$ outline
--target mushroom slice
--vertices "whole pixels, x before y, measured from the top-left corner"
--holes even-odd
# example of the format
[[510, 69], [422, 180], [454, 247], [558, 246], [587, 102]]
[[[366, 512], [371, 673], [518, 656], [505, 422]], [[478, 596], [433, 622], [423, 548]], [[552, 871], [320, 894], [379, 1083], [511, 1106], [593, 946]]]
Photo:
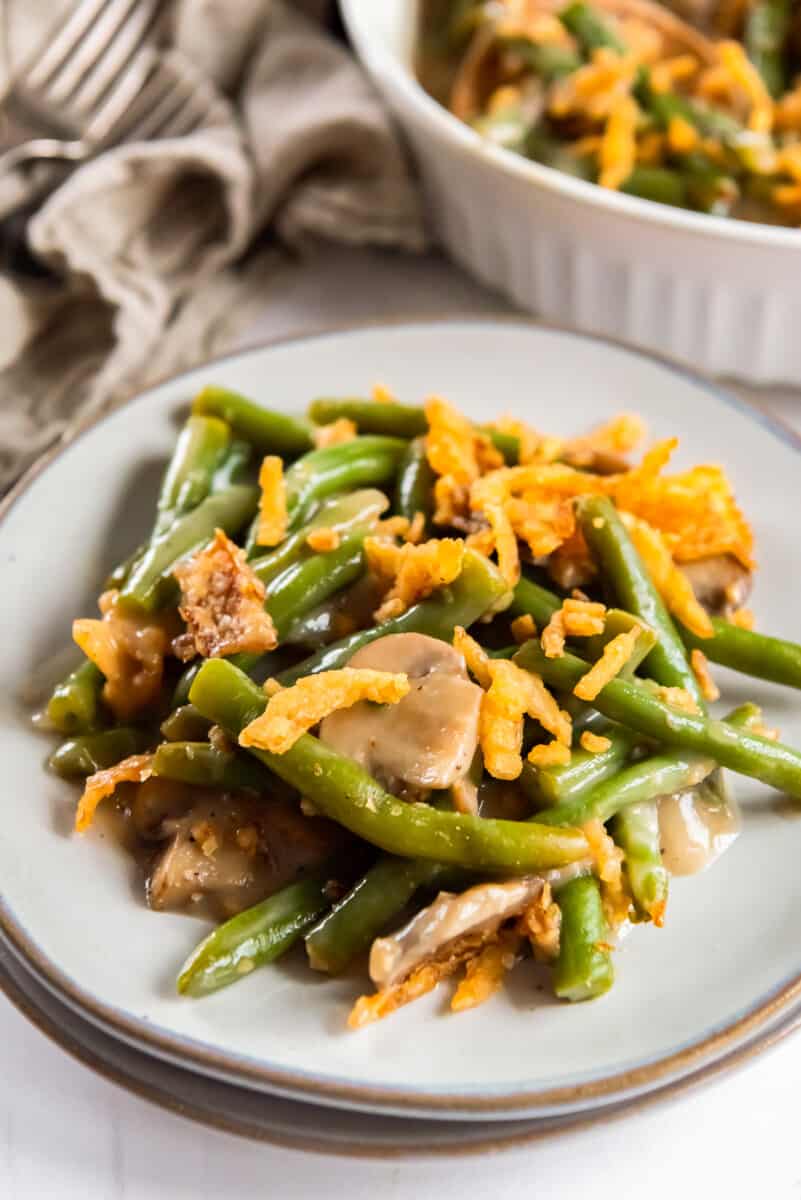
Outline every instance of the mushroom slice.
[[750, 594], [752, 583], [751, 572], [731, 554], [719, 554], [681, 564], [683, 572], [687, 577], [699, 602], [712, 616], [728, 616], [745, 604]]
[[320, 736], [332, 748], [356, 761], [391, 790], [448, 788], [466, 776], [476, 751], [482, 690], [469, 680], [463, 657], [444, 641], [416, 633], [401, 633], [379, 638], [358, 650], [347, 666], [405, 673], [409, 682], [409, 692], [395, 705], [380, 708], [364, 701], [331, 714], [321, 723]]
[[308, 872], [318, 868], [345, 842], [345, 834], [325, 819], [303, 817], [294, 803], [280, 799], [260, 800], [198, 791], [191, 806], [180, 816], [165, 819], [160, 834], [168, 840], [154, 861], [147, 883], [148, 902], [154, 909], [182, 909], [206, 899], [214, 915], [224, 919], [256, 903]]
[[523, 913], [540, 895], [546, 883], [555, 887], [590, 869], [590, 861], [586, 860], [564, 868], [508, 881], [479, 884], [460, 894], [442, 893], [396, 934], [375, 940], [370, 953], [369, 970], [371, 979], [379, 990], [396, 986], [424, 964], [452, 957], [456, 948], [464, 944], [472, 954], [484, 942], [493, 938], [504, 922]]

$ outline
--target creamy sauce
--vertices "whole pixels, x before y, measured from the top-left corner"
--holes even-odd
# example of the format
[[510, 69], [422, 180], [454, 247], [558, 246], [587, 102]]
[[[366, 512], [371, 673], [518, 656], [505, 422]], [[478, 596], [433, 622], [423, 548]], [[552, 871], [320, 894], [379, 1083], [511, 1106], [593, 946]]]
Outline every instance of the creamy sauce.
[[671, 875], [691, 875], [706, 869], [726, 851], [739, 834], [741, 827], [740, 813], [733, 799], [724, 799], [711, 787], [700, 787], [659, 799], [659, 829], [663, 863]]
[[505, 921], [524, 912], [539, 895], [546, 881], [556, 887], [589, 870], [590, 864], [588, 860], [559, 869], [503, 882], [479, 884], [459, 894], [441, 893], [434, 902], [411, 919], [406, 926], [392, 936], [376, 939], [371, 949], [369, 961], [369, 975], [378, 988], [388, 987], [405, 978], [417, 965], [434, 957], [444, 948], [469, 934], [494, 932]]
[[410, 633], [385, 636], [361, 648], [349, 661], [349, 666], [407, 673], [411, 690], [398, 704], [381, 707], [362, 702], [332, 714], [321, 723], [320, 738], [341, 753], [353, 759], [391, 790], [403, 790], [404, 786], [419, 789], [442, 789], [450, 787], [467, 773], [477, 746], [481, 689], [469, 680], [462, 656], [445, 642], [419, 634]]

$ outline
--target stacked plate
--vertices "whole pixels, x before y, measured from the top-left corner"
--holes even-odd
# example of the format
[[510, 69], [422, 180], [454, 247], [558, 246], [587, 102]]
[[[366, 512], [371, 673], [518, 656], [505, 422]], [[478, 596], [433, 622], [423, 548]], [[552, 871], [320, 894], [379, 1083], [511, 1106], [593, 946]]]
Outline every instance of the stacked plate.
[[[176, 996], [174, 972], [201, 933], [197, 920], [149, 911], [141, 902], [128, 861], [100, 834], [70, 837], [75, 792], [43, 771], [46, 746], [24, 703], [40, 664], [53, 657], [74, 614], [91, 612], [97, 583], [121, 546], [135, 545], [146, 527], [157, 473], [173, 442], [175, 416], [201, 384], [216, 381], [288, 411], [299, 411], [318, 394], [359, 394], [379, 379], [410, 400], [438, 391], [477, 419], [512, 410], [550, 432], [578, 431], [624, 408], [641, 412], [655, 437], [680, 436], [682, 460], [723, 459], [756, 529], [761, 569], [755, 604], [762, 629], [797, 637], [797, 613], [787, 586], [801, 571], [801, 547], [787, 536], [787, 505], [796, 486], [799, 446], [792, 438], [695, 378], [602, 342], [514, 321], [470, 321], [351, 330], [249, 351], [169, 381], [131, 402], [40, 464], [5, 503], [0, 524], [5, 685], [0, 701], [0, 750], [7, 780], [0, 850], [0, 986], [38, 1024], [70, 1051], [124, 1085], [195, 1117], [242, 1133], [311, 1148], [362, 1153], [476, 1150], [510, 1143], [613, 1113], [710, 1076], [762, 1048], [793, 1027], [801, 1014], [801, 952], [794, 923], [801, 901], [795, 826], [783, 819], [766, 790], [747, 780], [739, 789], [745, 832], [716, 870], [675, 883], [666, 928], [635, 930], [617, 953], [617, 986], [599, 1002], [562, 1006], [547, 998], [533, 964], [513, 972], [507, 990], [473, 1012], [452, 1017], [436, 992], [359, 1034], [346, 1032], [345, 1015], [364, 982], [354, 977], [329, 981], [310, 972], [299, 954], [202, 1001]], [[771, 685], [748, 682], [747, 689], [791, 744], [801, 744], [801, 711]], [[725, 680], [728, 699], [745, 698], [742, 681]]]

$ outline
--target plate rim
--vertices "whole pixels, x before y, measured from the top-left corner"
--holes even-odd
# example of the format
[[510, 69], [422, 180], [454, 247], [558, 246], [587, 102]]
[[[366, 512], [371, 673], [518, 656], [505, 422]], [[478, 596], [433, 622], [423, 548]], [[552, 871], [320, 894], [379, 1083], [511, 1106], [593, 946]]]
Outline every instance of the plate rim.
[[[587, 1111], [640, 1099], [652, 1091], [677, 1085], [754, 1043], [757, 1051], [771, 1032], [764, 1029], [801, 996], [801, 972], [788, 978], [739, 1016], [662, 1057], [611, 1071], [585, 1082], [498, 1093], [489, 1091], [458, 1095], [321, 1078], [227, 1052], [206, 1043], [153, 1025], [94, 997], [42, 951], [0, 894], [0, 933], [17, 957], [57, 999], [94, 1025], [133, 1046], [187, 1069], [261, 1090], [332, 1106], [406, 1115], [510, 1118]], [[788, 424], [739, 398], [703, 376], [666, 358], [596, 334], [589, 334], [515, 313], [451, 313], [438, 317], [401, 315], [389, 319], [325, 324], [308, 331], [262, 339], [247, 346], [164, 375], [127, 395], [120, 404], [69, 427], [56, 443], [35, 460], [0, 502], [0, 527], [17, 502], [65, 451], [116, 413], [158, 389], [195, 372], [294, 344], [373, 332], [448, 326], [515, 327], [595, 344], [655, 364], [737, 410], [796, 451], [801, 453], [801, 436]]]
[[[801, 1029], [801, 1009], [787, 1014], [785, 1019], [763, 1034], [689, 1074], [639, 1096], [597, 1109], [551, 1118], [527, 1118], [542, 1123], [537, 1127], [503, 1133], [495, 1122], [483, 1127], [476, 1122], [464, 1122], [476, 1134], [467, 1144], [443, 1145], [436, 1139], [437, 1122], [431, 1122], [431, 1140], [412, 1147], [396, 1145], [390, 1141], [365, 1144], [362, 1140], [330, 1142], [310, 1136], [291, 1136], [239, 1119], [216, 1114], [190, 1099], [178, 1099], [167, 1089], [140, 1079], [120, 1065], [111, 1064], [97, 1048], [60, 1026], [26, 991], [20, 978], [0, 960], [0, 992], [28, 1022], [52, 1043], [95, 1075], [158, 1108], [222, 1133], [278, 1147], [350, 1159], [377, 1160], [459, 1158], [512, 1150], [584, 1131], [599, 1122], [609, 1124], [712, 1085], [732, 1071], [744, 1067], [759, 1054], [775, 1048]], [[15, 959], [19, 975], [33, 977], [25, 964]], [[77, 1012], [75, 1017], [89, 1029], [96, 1027]], [[133, 1046], [132, 1051], [147, 1057], [147, 1051]], [[56, 1005], [63, 1002], [51, 993]]]

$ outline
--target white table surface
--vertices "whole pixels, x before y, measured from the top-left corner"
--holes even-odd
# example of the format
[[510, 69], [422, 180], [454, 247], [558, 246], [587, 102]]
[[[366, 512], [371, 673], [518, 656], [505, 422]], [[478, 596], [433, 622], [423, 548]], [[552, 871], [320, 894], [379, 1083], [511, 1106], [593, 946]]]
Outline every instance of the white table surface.
[[[0, 1199], [5, 1200], [259, 1200], [345, 1196], [349, 1200], [485, 1200], [546, 1200], [586, 1196], [596, 1200], [661, 1199], [726, 1194], [728, 1198], [759, 1194], [774, 1200], [801, 1196], [798, 1081], [801, 1076], [801, 1037], [794, 1035], [740, 1071], [688, 1095], [617, 1120], [498, 1155], [404, 1162], [358, 1161], [273, 1148], [208, 1130], [158, 1109], [103, 1080], [56, 1048], [0, 995]], [[509, 307], [436, 257], [413, 259], [385, 253], [333, 250], [304, 265], [293, 264], [266, 283], [264, 314], [240, 341], [244, 344], [337, 323], [387, 318], [508, 311]], [[801, 430], [801, 394], [736, 390]]]

